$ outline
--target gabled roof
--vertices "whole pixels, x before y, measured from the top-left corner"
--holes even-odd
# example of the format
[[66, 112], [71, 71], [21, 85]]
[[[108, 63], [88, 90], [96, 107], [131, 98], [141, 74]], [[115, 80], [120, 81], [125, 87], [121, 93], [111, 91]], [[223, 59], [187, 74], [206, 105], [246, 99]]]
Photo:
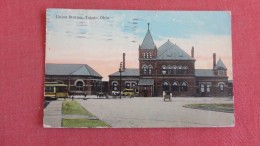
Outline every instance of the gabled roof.
[[214, 77], [214, 71], [211, 69], [195, 69], [195, 76], [198, 77]]
[[191, 56], [184, 51], [178, 46], [175, 44], [174, 44], [168, 40], [168, 41], [158, 48], [157, 59], [162, 60], [194, 60]]
[[143, 78], [145, 79], [140, 79], [138, 83], [138, 85], [154, 85], [154, 79], [149, 79]]
[[[135, 76], [139, 77], [139, 69], [135, 68], [126, 68], [121, 74], [121, 76]], [[119, 71], [118, 71], [114, 73], [109, 75], [110, 76], [120, 76], [120, 75]]]
[[227, 69], [222, 60], [220, 59], [222, 58], [220, 58], [217, 63], [214, 69], [223, 68], [223, 69]]
[[85, 64], [46, 64], [45, 76], [46, 75], [72, 75], [78, 76], [76, 75], [84, 76], [102, 77], [101, 78], [103, 77], [92, 68], [89, 66]]
[[149, 28], [148, 30], [143, 41], [141, 45], [141, 49], [154, 49], [156, 46], [154, 42], [151, 34]]

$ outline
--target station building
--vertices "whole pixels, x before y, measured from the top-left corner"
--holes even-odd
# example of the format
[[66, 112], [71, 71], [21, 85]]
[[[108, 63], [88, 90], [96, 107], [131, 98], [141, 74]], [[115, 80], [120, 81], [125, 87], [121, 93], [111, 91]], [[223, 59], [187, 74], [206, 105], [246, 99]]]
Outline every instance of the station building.
[[102, 89], [102, 76], [87, 64], [52, 64], [48, 63], [46, 64], [45, 77], [45, 82], [55, 82], [64, 84], [68, 85], [68, 90], [72, 92], [83, 92], [89, 94], [96, 94], [96, 92], [100, 92]]
[[187, 53], [177, 45], [168, 40], [164, 44], [157, 48], [152, 37], [148, 24], [148, 29], [143, 41], [141, 45], [140, 44], [138, 49], [139, 53], [139, 67], [130, 69], [125, 67], [125, 55], [123, 55], [123, 66], [121, 76], [121, 83], [120, 80], [120, 72], [118, 71], [110, 75], [109, 76], [109, 91], [118, 91], [120, 86], [124, 89], [125, 88], [134, 88], [138, 92], [139, 96], [145, 97], [158, 96], [162, 96], [163, 91], [174, 96], [181, 96], [185, 97], [196, 96], [228, 96], [232, 90], [230, 86], [230, 82], [228, 82], [227, 69], [225, 65], [221, 59], [216, 62], [216, 55], [214, 52], [212, 58], [213, 61], [212, 68], [208, 69], [195, 69], [194, 47], [191, 48], [191, 54]]

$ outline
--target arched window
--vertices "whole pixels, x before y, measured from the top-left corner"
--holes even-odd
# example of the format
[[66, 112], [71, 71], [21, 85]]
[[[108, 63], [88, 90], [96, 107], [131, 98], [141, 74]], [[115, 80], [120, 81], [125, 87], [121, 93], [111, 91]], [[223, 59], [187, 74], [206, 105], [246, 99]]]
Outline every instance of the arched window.
[[172, 70], [172, 68], [169, 64], [167, 67], [167, 74], [171, 74], [172, 72], [171, 68]]
[[179, 91], [179, 85], [177, 81], [174, 81], [172, 85], [172, 91]]
[[172, 68], [173, 70], [173, 74], [177, 74], [177, 66], [174, 65]]
[[130, 83], [128, 82], [129, 83], [125, 83], [125, 88], [130, 89]]
[[145, 53], [143, 53], [143, 58], [145, 58]]
[[132, 87], [135, 87], [136, 85], [136, 83], [132, 83]]
[[164, 81], [163, 84], [163, 91], [165, 91], [169, 92], [170, 88], [169, 83], [166, 81]]
[[142, 67], [143, 71], [143, 74], [147, 74], [147, 69], [148, 69], [147, 65], [143, 65]]
[[166, 74], [166, 66], [164, 64], [161, 69], [162, 69], [162, 74]]
[[152, 53], [149, 53], [149, 57], [152, 58]]
[[182, 66], [178, 66], [177, 70], [178, 68], [177, 72], [178, 74], [182, 74]]
[[220, 91], [223, 92], [224, 90], [224, 84], [222, 83], [220, 83], [219, 86]]
[[112, 83], [112, 89], [113, 91], [117, 91], [118, 89], [117, 85], [118, 87], [118, 83], [117, 82], [113, 82], [115, 83]]
[[79, 80], [77, 81], [76, 82], [76, 90], [79, 91], [83, 91], [84, 83], [83, 81]]
[[183, 91], [188, 91], [188, 86], [187, 82], [183, 81], [185, 82], [182, 82], [180, 88], [181, 86], [180, 90]]
[[152, 73], [153, 66], [151, 65], [149, 65], [148, 68], [148, 74], [151, 75]]
[[189, 67], [185, 66], [181, 69], [183, 69], [183, 74], [188, 74], [188, 68]]

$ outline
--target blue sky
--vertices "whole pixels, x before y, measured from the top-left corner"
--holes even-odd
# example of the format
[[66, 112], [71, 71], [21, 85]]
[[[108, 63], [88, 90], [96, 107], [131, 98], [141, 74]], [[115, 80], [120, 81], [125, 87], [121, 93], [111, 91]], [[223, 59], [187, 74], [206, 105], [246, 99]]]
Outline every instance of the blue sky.
[[[63, 15], [92, 16], [107, 16], [111, 18], [102, 22], [103, 27], [118, 27], [122, 33], [125, 33], [125, 37], [129, 37], [130, 34], [136, 37], [143, 37], [147, 30], [147, 23], [150, 23], [150, 27], [153, 32], [153, 37], [156, 41], [164, 37], [171, 37], [188, 38], [192, 35], [200, 34], [225, 35], [231, 35], [231, 18], [229, 12], [221, 11], [121, 11], [115, 11], [111, 10], [101, 11], [91, 10], [87, 11], [83, 10], [78, 10], [74, 11], [61, 9], [50, 9], [52, 10], [47, 12], [48, 19], [55, 19], [56, 15]], [[78, 34], [78, 36], [86, 37], [92, 33], [88, 33], [91, 28], [87, 25], [85, 20], [79, 20], [76, 25], [79, 26], [72, 32], [71, 28], [65, 29], [63, 31]], [[60, 30], [60, 27], [55, 27], [55, 23], [53, 24], [47, 24], [47, 30]], [[113, 36], [113, 29], [108, 29], [105, 31], [103, 31], [103, 36]], [[61, 25], [69, 25], [74, 28], [75, 23], [66, 23]]]
[[[168, 39], [179, 46], [190, 55], [191, 46], [195, 46], [196, 68], [211, 68], [212, 64], [212, 53], [217, 53], [218, 58], [222, 59], [229, 70], [229, 75], [232, 79], [232, 54], [231, 31], [231, 16], [230, 12], [224, 11], [141, 11], [111, 10], [82, 10], [60, 9], [48, 9], [46, 15], [47, 15], [46, 32], [46, 62], [61, 63], [86, 63], [92, 66], [106, 78], [108, 74], [110, 74], [116, 71], [119, 63], [122, 58], [122, 53], [127, 53], [127, 65], [132, 68], [138, 68], [138, 47], [142, 42], [148, 27], [147, 23], [150, 23], [150, 30], [155, 43], [158, 47], [165, 43]], [[85, 16], [99, 18], [97, 19], [69, 19], [69, 16], [76, 16], [85, 18]], [[99, 66], [103, 61], [108, 63], [106, 71]], [[100, 19], [101, 15], [109, 19]], [[64, 17], [62, 18], [56, 18], [57, 15]]]

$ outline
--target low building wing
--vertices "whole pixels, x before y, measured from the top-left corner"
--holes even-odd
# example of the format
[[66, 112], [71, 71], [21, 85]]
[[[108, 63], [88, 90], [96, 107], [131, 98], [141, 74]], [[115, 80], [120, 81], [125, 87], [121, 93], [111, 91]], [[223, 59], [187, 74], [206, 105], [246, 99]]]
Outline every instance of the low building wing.
[[45, 76], [46, 75], [77, 75], [81, 76], [82, 75], [87, 76], [98, 77], [102, 78], [103, 77], [92, 68], [89, 66], [85, 64], [46, 64]]
[[[126, 76], [124, 77], [129, 76], [134, 76], [139, 77], [139, 69], [133, 68], [127, 68], [122, 72], [121, 76]], [[114, 73], [109, 75], [111, 77], [119, 77], [120, 75], [119, 71], [118, 71]]]
[[214, 71], [211, 69], [195, 69], [195, 76], [198, 77], [214, 77]]

